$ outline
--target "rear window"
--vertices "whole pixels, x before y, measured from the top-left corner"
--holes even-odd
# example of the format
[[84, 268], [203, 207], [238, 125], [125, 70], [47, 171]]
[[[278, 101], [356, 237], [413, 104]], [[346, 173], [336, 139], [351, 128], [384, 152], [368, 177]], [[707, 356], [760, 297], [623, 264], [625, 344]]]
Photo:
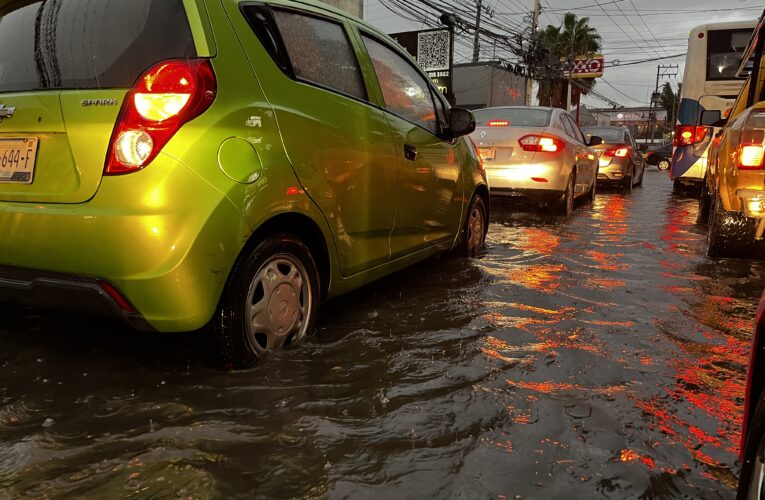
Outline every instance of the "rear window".
[[739, 65], [741, 56], [751, 38], [752, 32], [751, 28], [741, 30], [714, 30], [708, 32], [708, 49], [707, 80], [731, 80], [736, 79], [736, 71]]
[[509, 122], [509, 126], [528, 127], [545, 127], [549, 125], [552, 112], [550, 110], [540, 109], [518, 108], [489, 108], [487, 109], [477, 110], [473, 112], [475, 117], [477, 126], [487, 126], [489, 121], [505, 121]]
[[21, 0], [0, 8], [0, 92], [48, 89], [129, 88], [142, 72], [158, 61], [171, 58], [195, 57], [196, 53], [189, 25], [181, 0], [81, 0], [35, 1]]
[[587, 137], [593, 136], [597, 136], [602, 138], [604, 142], [619, 142], [624, 141], [624, 131], [617, 129], [605, 129], [591, 128], [587, 128], [583, 130], [583, 131]]

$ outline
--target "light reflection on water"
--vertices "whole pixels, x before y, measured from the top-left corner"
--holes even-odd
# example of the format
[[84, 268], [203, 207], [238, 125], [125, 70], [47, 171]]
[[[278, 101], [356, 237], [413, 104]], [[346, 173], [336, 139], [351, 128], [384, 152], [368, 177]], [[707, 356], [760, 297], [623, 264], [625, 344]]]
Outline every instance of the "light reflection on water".
[[143, 335], [114, 326], [28, 310], [5, 312], [0, 328], [0, 486], [7, 496], [112, 496], [415, 497], [591, 498], [600, 495], [622, 498], [646, 496], [734, 497], [744, 375], [751, 323], [765, 280], [765, 264], [745, 261], [711, 261], [704, 257], [704, 230], [695, 225], [696, 200], [674, 197], [665, 175], [649, 169], [644, 187], [631, 193], [601, 192], [592, 207], [580, 206], [568, 220], [518, 212], [512, 206], [494, 205], [487, 255], [476, 263], [442, 258], [424, 263], [326, 306], [316, 335], [301, 345], [273, 354], [247, 372], [222, 373], [205, 368], [203, 339], [198, 335]]

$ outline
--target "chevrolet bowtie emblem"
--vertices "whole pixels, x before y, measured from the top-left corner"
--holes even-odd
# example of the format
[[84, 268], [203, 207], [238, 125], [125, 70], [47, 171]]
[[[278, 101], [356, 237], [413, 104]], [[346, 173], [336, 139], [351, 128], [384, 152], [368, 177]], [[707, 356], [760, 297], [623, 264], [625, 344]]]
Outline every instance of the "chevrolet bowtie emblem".
[[12, 118], [15, 112], [16, 108], [14, 107], [5, 107], [4, 105], [0, 104], [0, 121], [1, 123], [3, 119], [7, 119]]

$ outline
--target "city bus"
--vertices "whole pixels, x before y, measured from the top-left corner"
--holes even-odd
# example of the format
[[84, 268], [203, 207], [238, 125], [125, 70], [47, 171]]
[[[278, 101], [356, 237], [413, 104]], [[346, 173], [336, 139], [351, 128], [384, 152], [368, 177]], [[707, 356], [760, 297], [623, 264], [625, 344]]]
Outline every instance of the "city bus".
[[707, 168], [707, 151], [714, 134], [714, 128], [702, 125], [700, 119], [703, 110], [720, 110], [723, 115], [731, 108], [746, 79], [736, 76], [740, 58], [750, 39], [757, 20], [709, 24], [695, 27], [690, 33], [681, 92], [679, 109], [674, 138], [674, 149], [670, 175], [676, 188], [689, 184], [701, 188]]

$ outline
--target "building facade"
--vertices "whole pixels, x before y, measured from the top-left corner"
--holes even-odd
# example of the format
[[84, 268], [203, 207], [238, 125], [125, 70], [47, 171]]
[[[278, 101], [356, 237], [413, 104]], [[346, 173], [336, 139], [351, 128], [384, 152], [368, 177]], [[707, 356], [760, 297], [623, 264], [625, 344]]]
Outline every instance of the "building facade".
[[323, 2], [343, 10], [359, 18], [363, 18], [363, 0], [322, 0]]

